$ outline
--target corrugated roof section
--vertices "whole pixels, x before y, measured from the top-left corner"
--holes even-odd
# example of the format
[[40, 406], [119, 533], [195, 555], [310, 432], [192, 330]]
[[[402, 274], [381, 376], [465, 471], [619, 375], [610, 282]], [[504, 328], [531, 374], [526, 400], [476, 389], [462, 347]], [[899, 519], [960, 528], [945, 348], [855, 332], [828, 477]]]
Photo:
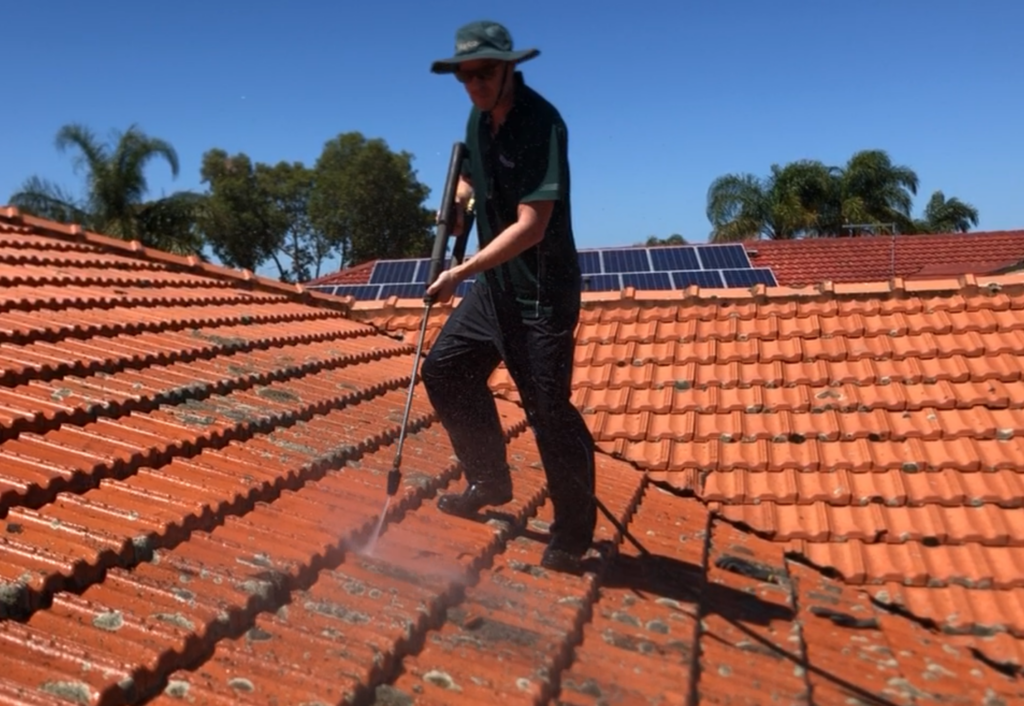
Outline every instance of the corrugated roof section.
[[[0, 367], [5, 382], [0, 398], [0, 701], [11, 704], [226, 703], [615, 703], [663, 697], [662, 702], [786, 699], [824, 704], [880, 696], [894, 703], [953, 693], [962, 704], [1021, 698], [1017, 633], [1016, 591], [951, 583], [936, 590], [890, 578], [868, 590], [822, 574], [840, 566], [834, 555], [818, 570], [804, 564], [823, 557], [797, 544], [822, 538], [772, 535], [764, 518], [728, 515], [748, 510], [734, 495], [709, 504], [650, 482], [759, 476], [736, 463], [707, 474], [668, 467], [663, 475], [639, 473], [627, 460], [600, 453], [598, 495], [631, 536], [600, 515], [597, 544], [583, 576], [559, 575], [537, 568], [552, 517], [536, 447], [515, 402], [498, 400], [515, 479], [515, 500], [474, 521], [439, 514], [435, 493], [463, 484], [447, 438], [419, 388], [414, 399], [402, 484], [372, 554], [365, 547], [382, 507], [412, 362], [413, 345], [352, 317], [333, 299], [19, 216], [0, 210]], [[726, 332], [711, 354], [726, 361], [718, 388], [729, 388], [750, 361], [737, 345], [757, 317], [779, 332], [799, 309], [759, 293], [728, 308], [720, 302], [611, 300], [589, 305], [583, 330], [633, 349], [623, 364], [592, 365], [599, 341], [583, 338], [577, 390], [588, 396], [610, 388], [604, 373], [636, 369], [637, 346]], [[1017, 280], [1005, 280], [1003, 292], [967, 289], [957, 294], [982, 326], [1000, 328], [1015, 310]], [[649, 380], [620, 379], [622, 412], [596, 429], [605, 446], [627, 421], [634, 394], [666, 394]], [[965, 568], [1012, 544], [975, 547], [987, 537], [1016, 537], [1011, 519], [1001, 528], [957, 535], [970, 553], [955, 557]], [[946, 635], [925, 620], [939, 604], [962, 610], [958, 635]], [[954, 336], [950, 310], [929, 299], [935, 338]], [[964, 592], [998, 598], [1003, 613], [963, 603]], [[1000, 378], [980, 372], [967, 399], [983, 398]], [[633, 462], [645, 463], [664, 437], [633, 448]], [[827, 321], [829, 301], [843, 308], [847, 295], [822, 298], [824, 310], [803, 313]], [[650, 428], [637, 426], [625, 440], [641, 445]], [[979, 456], [987, 478], [1000, 457]], [[398, 308], [383, 317], [394, 327], [406, 313]], [[887, 609], [898, 600], [909, 619]]]

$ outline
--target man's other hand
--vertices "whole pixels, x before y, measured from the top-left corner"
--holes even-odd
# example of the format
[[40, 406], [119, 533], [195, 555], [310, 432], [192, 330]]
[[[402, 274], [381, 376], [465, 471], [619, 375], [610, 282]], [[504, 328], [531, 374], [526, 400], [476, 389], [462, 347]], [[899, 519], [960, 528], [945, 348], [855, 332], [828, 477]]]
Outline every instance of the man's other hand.
[[456, 289], [461, 280], [454, 274], [452, 270], [446, 270], [440, 273], [440, 274], [432, 285], [427, 290], [427, 294], [432, 297], [436, 303], [447, 303], [454, 296]]

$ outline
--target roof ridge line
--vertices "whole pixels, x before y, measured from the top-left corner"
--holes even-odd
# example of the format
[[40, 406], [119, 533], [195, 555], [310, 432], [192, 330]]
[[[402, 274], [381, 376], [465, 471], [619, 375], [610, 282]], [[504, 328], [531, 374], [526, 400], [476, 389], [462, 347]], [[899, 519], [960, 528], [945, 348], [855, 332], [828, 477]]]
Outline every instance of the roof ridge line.
[[138, 240], [125, 240], [91, 231], [76, 223], [67, 224], [23, 213], [19, 208], [9, 205], [0, 207], [0, 223], [31, 228], [35, 231], [32, 235], [70, 242], [91, 245], [108, 252], [157, 263], [177, 272], [187, 272], [216, 279], [233, 281], [241, 287], [283, 294], [296, 302], [312, 306], [320, 306], [339, 311], [346, 317], [350, 317], [351, 305], [345, 298], [324, 293], [300, 283], [291, 284], [256, 274], [247, 269], [237, 269], [203, 261], [194, 255], [184, 256], [144, 245]]

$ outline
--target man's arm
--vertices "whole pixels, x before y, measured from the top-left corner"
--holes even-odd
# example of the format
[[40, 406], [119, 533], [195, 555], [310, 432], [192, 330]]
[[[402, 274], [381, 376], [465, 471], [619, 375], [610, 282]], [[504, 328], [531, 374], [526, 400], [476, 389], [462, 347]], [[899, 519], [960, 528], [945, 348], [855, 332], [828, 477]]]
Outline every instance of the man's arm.
[[516, 222], [508, 227], [476, 254], [459, 265], [452, 268], [452, 273], [459, 282], [497, 266], [513, 258], [541, 241], [543, 237], [554, 206], [553, 200], [523, 202], [518, 206]]

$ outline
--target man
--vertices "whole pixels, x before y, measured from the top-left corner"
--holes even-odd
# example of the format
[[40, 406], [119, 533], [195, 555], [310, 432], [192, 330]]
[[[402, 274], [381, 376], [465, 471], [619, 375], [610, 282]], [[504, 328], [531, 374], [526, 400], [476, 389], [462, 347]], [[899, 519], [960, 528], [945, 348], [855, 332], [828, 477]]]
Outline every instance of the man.
[[433, 73], [454, 75], [464, 85], [472, 103], [465, 140], [468, 154], [458, 192], [456, 235], [460, 232], [465, 205], [473, 198], [480, 248], [475, 255], [442, 273], [428, 291], [440, 302], [449, 300], [460, 282], [475, 277], [475, 283], [450, 316], [420, 371], [430, 400], [449, 436], [469, 482], [465, 493], [443, 495], [438, 508], [454, 515], [471, 516], [487, 505], [501, 505], [512, 500], [512, 483], [503, 432], [487, 380], [502, 359], [516, 384], [543, 463], [555, 517], [541, 565], [555, 570], [575, 571], [592, 542], [596, 516], [593, 439], [579, 411], [571, 404], [572, 365], [582, 286], [571, 221], [567, 128], [556, 108], [526, 84], [517, 65], [540, 54], [536, 49], [514, 51], [508, 29], [492, 21], [468, 23], [456, 32], [456, 56], [432, 63]]

